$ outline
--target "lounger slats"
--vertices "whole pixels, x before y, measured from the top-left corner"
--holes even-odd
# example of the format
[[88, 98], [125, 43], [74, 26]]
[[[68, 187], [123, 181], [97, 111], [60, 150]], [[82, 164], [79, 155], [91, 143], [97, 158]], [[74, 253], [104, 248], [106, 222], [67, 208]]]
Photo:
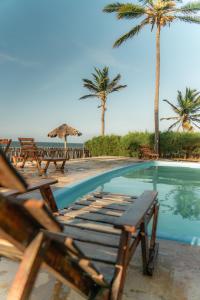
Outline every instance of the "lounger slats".
[[75, 204], [69, 207], [72, 209], [78, 209], [76, 208], [82, 206], [87, 206], [100, 208], [104, 208], [115, 211], [126, 211], [128, 209], [127, 205], [123, 204], [115, 204], [117, 203], [110, 204], [105, 201], [98, 201], [98, 200], [93, 203], [90, 203], [92, 202], [85, 200], [81, 200], [83, 201], [78, 201], [74, 203]]
[[120, 217], [123, 213], [123, 211], [114, 211], [110, 209], [105, 208], [88, 206], [83, 206], [75, 205], [69, 209], [71, 210], [67, 212], [66, 211], [65, 216], [74, 216], [78, 215], [84, 212], [92, 212], [104, 215]]
[[113, 247], [118, 248], [119, 244], [119, 237], [120, 236], [103, 233], [97, 231], [76, 227], [69, 226], [65, 225], [64, 228], [63, 233], [68, 236], [76, 240], [82, 241], [90, 243], [94, 243], [96, 244], [109, 246]]
[[131, 230], [129, 231], [134, 232], [137, 228], [141, 221], [144, 217], [146, 213], [151, 207], [155, 201], [158, 193], [153, 191], [146, 191], [139, 197], [135, 200], [134, 205], [130, 206], [129, 210], [123, 214], [120, 218], [115, 219], [115, 227], [118, 228], [122, 228], [126, 230]]
[[[76, 215], [76, 219], [77, 218], [84, 220], [99, 222], [104, 223], [111, 224], [111, 225], [115, 224], [116, 219], [118, 219], [118, 217], [111, 216], [98, 214], [96, 213], [85, 213], [81, 214], [81, 213], [78, 215]], [[70, 215], [69, 213], [68, 215]]]
[[105, 201], [112, 203], [112, 202], [119, 203], [130, 203], [134, 202], [135, 197], [134, 199], [130, 198], [124, 198], [124, 199], [120, 197], [115, 197], [111, 195], [111, 196], [106, 195], [106, 196], [101, 198], [101, 197], [90, 196], [90, 195], [82, 198], [83, 200], [92, 201], [102, 200], [103, 199]]
[[114, 264], [116, 263], [117, 255], [117, 249], [113, 247], [109, 247], [93, 243], [94, 244], [89, 244], [85, 242], [77, 241], [75, 241], [75, 242], [78, 247], [82, 252], [86, 258], [97, 261], [101, 262], [105, 262], [110, 264]]
[[111, 283], [113, 279], [115, 271], [115, 265], [109, 264], [104, 263], [96, 261], [92, 261], [93, 264], [98, 271], [102, 274], [103, 274], [106, 281], [106, 282]]
[[130, 199], [134, 199], [138, 197], [137, 196], [131, 195], [127, 195], [118, 193], [102, 192], [92, 192], [94, 193], [90, 193], [97, 198], [103, 198], [107, 196], [111, 197], [109, 198], [113, 198], [128, 199], [126, 198]]
[[65, 221], [65, 218], [63, 217], [58, 217], [57, 219], [61, 221], [64, 226], [65, 224], [70, 226], [84, 228], [88, 229], [105, 233], [107, 233], [119, 235], [121, 234], [121, 230], [117, 229], [114, 228], [113, 225], [111, 225], [99, 222], [98, 223], [94, 221], [89, 221], [78, 219], [74, 219]]

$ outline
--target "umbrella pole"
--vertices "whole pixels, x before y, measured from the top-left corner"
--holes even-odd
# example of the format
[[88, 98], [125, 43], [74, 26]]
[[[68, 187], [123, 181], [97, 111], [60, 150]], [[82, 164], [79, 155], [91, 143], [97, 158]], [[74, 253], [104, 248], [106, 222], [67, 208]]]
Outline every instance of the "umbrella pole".
[[66, 151], [67, 149], [67, 136], [65, 136], [64, 141], [64, 147]]

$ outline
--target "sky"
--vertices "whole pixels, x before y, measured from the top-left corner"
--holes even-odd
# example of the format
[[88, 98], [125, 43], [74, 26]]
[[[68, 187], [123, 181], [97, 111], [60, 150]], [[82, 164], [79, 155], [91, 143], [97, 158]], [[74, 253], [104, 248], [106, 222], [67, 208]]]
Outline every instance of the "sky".
[[[113, 14], [106, 14], [102, 12], [103, 7], [113, 1], [103, 0], [0, 0], [0, 137], [9, 137], [15, 140], [20, 136], [34, 137], [37, 141], [49, 141], [46, 133], [63, 123], [67, 123], [81, 131], [84, 136], [69, 138], [70, 142], [82, 142], [100, 133], [100, 120], [101, 112], [98, 108], [98, 100], [94, 98], [80, 101], [80, 97], [88, 93], [82, 84], [82, 78], [90, 78], [94, 67], [109, 66], [111, 78], [120, 73], [122, 77], [121, 84], [127, 84], [127, 88], [118, 93], [109, 94], [106, 116], [106, 134], [125, 134], [131, 131], [153, 131], [154, 121], [153, 117], [155, 73], [155, 33], [148, 27], [135, 38], [129, 41], [116, 50], [112, 48], [114, 41], [122, 34], [131, 29], [136, 23], [132, 21], [118, 21]], [[165, 28], [161, 31], [161, 74], [160, 97], [160, 117], [173, 115], [170, 109], [163, 99], [175, 102], [178, 90], [184, 91], [186, 87], [194, 88], [200, 91], [200, 25], [177, 23]], [[163, 120], [160, 124], [161, 130], [167, 130], [169, 123]]]

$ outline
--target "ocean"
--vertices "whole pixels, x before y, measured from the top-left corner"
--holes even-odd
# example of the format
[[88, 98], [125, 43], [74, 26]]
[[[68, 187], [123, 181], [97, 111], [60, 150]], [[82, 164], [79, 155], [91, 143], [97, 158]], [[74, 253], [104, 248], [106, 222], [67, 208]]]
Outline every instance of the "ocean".
[[[63, 142], [59, 143], [60, 142], [36, 142], [37, 146], [40, 147], [45, 147], [45, 148], [49, 147], [58, 148], [62, 148], [64, 147], [64, 143]], [[84, 143], [68, 143], [67, 146], [69, 148], [83, 148]], [[16, 148], [20, 147], [20, 145], [18, 141], [12, 141], [11, 147], [15, 147]]]

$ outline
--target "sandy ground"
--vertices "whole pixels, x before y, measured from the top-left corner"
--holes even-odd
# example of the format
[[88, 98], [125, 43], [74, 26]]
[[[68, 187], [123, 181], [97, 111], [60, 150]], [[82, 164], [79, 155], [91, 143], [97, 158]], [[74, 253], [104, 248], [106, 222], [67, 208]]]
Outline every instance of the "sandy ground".
[[[123, 298], [123, 300], [184, 300], [200, 300], [200, 287], [199, 283], [200, 273], [200, 247], [194, 247], [170, 241], [159, 240], [160, 248], [159, 255], [155, 272], [153, 277], [147, 277], [142, 275], [142, 267], [139, 246], [137, 252], [130, 264], [127, 275]], [[59, 181], [55, 188], [59, 188], [63, 186], [90, 176], [100, 173], [111, 168], [136, 162], [132, 159], [120, 158], [103, 158], [99, 159], [93, 158], [92, 159], [78, 160], [68, 162], [65, 174], [55, 171], [52, 165], [47, 176], [57, 178]], [[37, 279], [31, 298], [31, 300], [81, 300], [83, 298], [70, 289], [64, 286], [43, 269]], [[0, 268], [0, 300], [6, 300], [9, 287], [10, 287], [19, 263], [11, 262], [1, 257]], [[24, 169], [22, 172], [28, 179], [39, 176], [33, 165]]]

